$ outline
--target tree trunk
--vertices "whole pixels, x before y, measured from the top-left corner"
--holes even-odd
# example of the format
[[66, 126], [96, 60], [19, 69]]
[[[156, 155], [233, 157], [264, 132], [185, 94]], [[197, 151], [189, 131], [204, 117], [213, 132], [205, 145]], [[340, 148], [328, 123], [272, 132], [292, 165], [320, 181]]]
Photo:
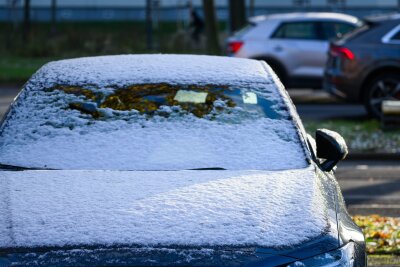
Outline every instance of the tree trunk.
[[152, 0], [146, 0], [146, 37], [147, 49], [149, 50], [153, 50], [153, 30], [152, 11]]
[[30, 17], [30, 0], [24, 0], [24, 18], [23, 33], [23, 37], [24, 41], [27, 41], [29, 37], [31, 24]]
[[245, 0], [229, 0], [229, 8], [230, 28], [230, 32], [234, 32], [238, 30], [243, 27], [246, 23], [246, 17]]
[[255, 0], [250, 0], [249, 7], [249, 16], [255, 16]]
[[55, 0], [51, 0], [51, 35], [53, 36], [55, 35], [57, 30], [56, 29], [56, 17], [57, 1]]
[[209, 54], [217, 55], [221, 53], [220, 45], [219, 44], [218, 31], [218, 27], [215, 8], [214, 4], [214, 0], [203, 0], [203, 5], [204, 17], [205, 21], [206, 33], [207, 49]]

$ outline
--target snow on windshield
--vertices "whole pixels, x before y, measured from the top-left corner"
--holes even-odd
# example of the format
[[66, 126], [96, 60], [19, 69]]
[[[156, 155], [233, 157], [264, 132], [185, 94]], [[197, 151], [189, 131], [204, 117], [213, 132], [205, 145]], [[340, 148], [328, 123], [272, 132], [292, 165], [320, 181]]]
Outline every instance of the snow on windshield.
[[[304, 167], [305, 162], [303, 153], [296, 130], [281, 103], [268, 102], [259, 93], [258, 100], [266, 102], [263, 106], [257, 105], [257, 95], [253, 92], [236, 90], [230, 90], [231, 96], [221, 89], [212, 93], [211, 89], [200, 92], [193, 86], [135, 85], [130, 88], [101, 90], [95, 93], [91, 90], [78, 87], [57, 86], [46, 90], [28, 90], [21, 95], [2, 132], [1, 151], [0, 158], [2, 163], [27, 167], [69, 169], [169, 170], [218, 167], [229, 169], [279, 169]], [[233, 99], [241, 96], [242, 107]], [[196, 102], [206, 101], [206, 97], [210, 98], [208, 105]], [[154, 92], [150, 95], [145, 93], [149, 88]], [[193, 103], [187, 102], [186, 98], [192, 99]]]
[[43, 90], [27, 90], [21, 95], [2, 132], [0, 161], [4, 164], [28, 167], [66, 169], [155, 170], [169, 170], [218, 167], [228, 169], [283, 169], [305, 167], [305, 161], [301, 145], [295, 128], [282, 103], [277, 100], [268, 101], [269, 94], [255, 89], [228, 89], [228, 86], [209, 86], [153, 84], [149, 85], [136, 85], [126, 88], [96, 90], [90, 87], [64, 86], [57, 86]]
[[[258, 77], [255, 82], [235, 82], [218, 84], [201, 81], [196, 83], [161, 82], [157, 83], [131, 83], [125, 79], [124, 83], [107, 82], [107, 77], [98, 77], [101, 82], [91, 79], [86, 83], [78, 82], [74, 84], [66, 79], [62, 80], [54, 72], [41, 70], [25, 87], [8, 116], [1, 129], [0, 152], [0, 163], [33, 168], [124, 170], [174, 170], [208, 168], [276, 170], [280, 169], [301, 168], [307, 165], [302, 144], [287, 107], [274, 84], [267, 79]], [[80, 77], [77, 73], [74, 77], [79, 81]]]

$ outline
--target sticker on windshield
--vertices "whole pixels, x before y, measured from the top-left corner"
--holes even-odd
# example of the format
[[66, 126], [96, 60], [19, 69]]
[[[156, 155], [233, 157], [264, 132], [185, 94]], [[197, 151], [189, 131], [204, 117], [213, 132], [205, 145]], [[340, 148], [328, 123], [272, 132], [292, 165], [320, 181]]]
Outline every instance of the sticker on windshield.
[[255, 104], [259, 103], [257, 101], [257, 95], [255, 93], [251, 92], [245, 92], [242, 96], [243, 102], [246, 104]]
[[205, 103], [206, 101], [207, 93], [205, 92], [199, 92], [184, 90], [179, 90], [176, 94], [174, 98], [174, 100], [179, 102], [194, 103], [198, 104], [199, 103]]

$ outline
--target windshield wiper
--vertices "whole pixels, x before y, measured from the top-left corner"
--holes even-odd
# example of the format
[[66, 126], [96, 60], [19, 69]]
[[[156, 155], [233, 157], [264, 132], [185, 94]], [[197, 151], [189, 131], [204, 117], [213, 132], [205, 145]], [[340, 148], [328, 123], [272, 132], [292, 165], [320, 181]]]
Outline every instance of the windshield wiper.
[[191, 170], [226, 170], [225, 168], [219, 167], [208, 167], [206, 168], [200, 168], [188, 169]]
[[19, 171], [30, 170], [52, 170], [50, 169], [45, 168], [41, 168], [27, 167], [19, 166], [4, 164], [0, 163], [0, 169], [7, 170]]

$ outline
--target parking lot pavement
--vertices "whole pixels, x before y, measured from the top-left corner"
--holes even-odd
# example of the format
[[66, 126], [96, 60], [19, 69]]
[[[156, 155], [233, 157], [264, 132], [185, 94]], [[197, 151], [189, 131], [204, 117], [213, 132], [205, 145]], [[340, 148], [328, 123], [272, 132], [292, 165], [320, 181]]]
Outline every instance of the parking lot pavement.
[[0, 87], [0, 119], [1, 119], [7, 110], [10, 104], [15, 97], [18, 93], [19, 92], [19, 88], [13, 87]]
[[295, 103], [296, 108], [302, 120], [318, 120], [318, 121], [334, 119], [342, 119], [361, 120], [367, 118], [367, 113], [365, 109], [362, 105], [354, 104], [299, 104]]
[[339, 119], [363, 119], [367, 117], [366, 109], [361, 104], [349, 104], [332, 97], [321, 89], [317, 90], [313, 89], [289, 89], [288, 92], [293, 101], [302, 120], [316, 120]]
[[355, 215], [360, 215], [377, 214], [384, 216], [400, 217], [400, 163], [397, 161], [390, 161], [370, 160], [368, 161], [344, 161], [339, 167], [336, 172], [336, 176], [338, 180], [350, 214]]
[[290, 96], [295, 103], [304, 104], [323, 104], [321, 103], [327, 104], [325, 103], [336, 104], [341, 102], [337, 99], [329, 95], [328, 93], [321, 89], [289, 89], [287, 90]]

